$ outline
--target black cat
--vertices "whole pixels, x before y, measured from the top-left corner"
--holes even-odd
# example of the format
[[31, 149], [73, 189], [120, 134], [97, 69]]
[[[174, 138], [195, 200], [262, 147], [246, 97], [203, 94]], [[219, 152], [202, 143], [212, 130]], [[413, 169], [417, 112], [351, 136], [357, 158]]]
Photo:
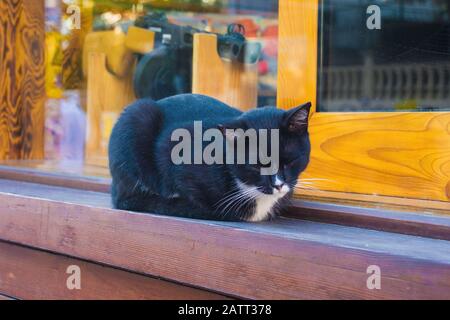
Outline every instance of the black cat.
[[[200, 95], [186, 94], [171, 97], [156, 102], [151, 100], [139, 100], [124, 111], [113, 130], [110, 141], [109, 150], [110, 168], [113, 179], [112, 186], [112, 198], [114, 207], [119, 209], [201, 219], [241, 221], [263, 221], [275, 216], [293, 192], [299, 175], [308, 165], [310, 154], [310, 144], [308, 130], [308, 120], [311, 103], [286, 111], [272, 107], [260, 108], [244, 113], [212, 98]], [[202, 121], [202, 132], [212, 128], [219, 128], [224, 135], [224, 146], [231, 141], [228, 135], [230, 129], [278, 129], [280, 141], [274, 142], [269, 139], [269, 143], [279, 143], [279, 151], [278, 172], [271, 175], [262, 175], [263, 164], [259, 161], [255, 163], [250, 163], [250, 158], [246, 155], [244, 164], [227, 164], [226, 159], [223, 164], [174, 164], [172, 151], [177, 142], [172, 140], [172, 135], [175, 130], [182, 128], [193, 134], [195, 121]], [[231, 139], [241, 139], [235, 135]], [[247, 152], [249, 145], [245, 144]]]

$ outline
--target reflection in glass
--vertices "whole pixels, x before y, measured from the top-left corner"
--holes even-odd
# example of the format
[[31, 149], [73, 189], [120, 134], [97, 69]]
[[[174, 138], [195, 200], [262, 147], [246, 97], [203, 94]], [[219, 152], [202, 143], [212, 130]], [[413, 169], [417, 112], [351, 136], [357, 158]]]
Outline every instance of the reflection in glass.
[[348, 111], [352, 112], [365, 111], [438, 111], [450, 110], [450, 1], [440, 0], [386, 0], [382, 1], [366, 0], [323, 0], [321, 3], [319, 48], [320, 52], [319, 71], [318, 110], [331, 112]]
[[[47, 101], [46, 105], [45, 148], [46, 160], [74, 161], [103, 168], [107, 167], [107, 149], [110, 133], [116, 119], [127, 105], [137, 98], [151, 97], [155, 100], [178, 93], [191, 92], [193, 75], [192, 39], [194, 32], [189, 32], [190, 27], [201, 32], [217, 33], [219, 37], [227, 34], [227, 28], [233, 24], [243, 25], [246, 39], [250, 42], [261, 44], [260, 58], [251, 63], [257, 71], [252, 83], [256, 87], [257, 95], [254, 106], [276, 105], [278, 42], [278, 0], [253, 1], [249, 0], [45, 0], [46, 10], [46, 45], [47, 49], [46, 78]], [[148, 63], [150, 52], [133, 51], [128, 47], [127, 36], [132, 25], [155, 32], [152, 63]], [[144, 47], [146, 33], [141, 32], [140, 37], [131, 44], [135, 47]], [[158, 32], [158, 16], [167, 28], [175, 32]], [[230, 83], [219, 79], [203, 78], [204, 83]], [[190, 35], [190, 39], [176, 37], [181, 34]], [[181, 47], [180, 43], [190, 43], [190, 48]], [[82, 15], [80, 20], [75, 15], [77, 11]], [[226, 88], [231, 95], [235, 88]], [[230, 51], [224, 50], [222, 58]], [[220, 52], [224, 45], [217, 47]], [[147, 22], [140, 26], [139, 21]]]

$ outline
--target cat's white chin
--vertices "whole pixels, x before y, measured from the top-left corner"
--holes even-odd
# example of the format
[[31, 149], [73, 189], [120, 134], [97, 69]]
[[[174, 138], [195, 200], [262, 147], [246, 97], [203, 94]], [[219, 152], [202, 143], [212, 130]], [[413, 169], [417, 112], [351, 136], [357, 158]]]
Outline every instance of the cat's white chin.
[[[271, 217], [274, 208], [278, 201], [284, 197], [289, 193], [290, 189], [286, 184], [280, 190], [273, 188], [273, 194], [266, 194], [259, 191], [254, 191], [256, 194], [256, 200], [255, 198], [256, 205], [253, 213], [250, 217], [246, 219], [249, 222], [260, 222], [267, 221]], [[238, 181], [239, 188], [244, 192], [250, 189], [255, 188], [240, 181]]]

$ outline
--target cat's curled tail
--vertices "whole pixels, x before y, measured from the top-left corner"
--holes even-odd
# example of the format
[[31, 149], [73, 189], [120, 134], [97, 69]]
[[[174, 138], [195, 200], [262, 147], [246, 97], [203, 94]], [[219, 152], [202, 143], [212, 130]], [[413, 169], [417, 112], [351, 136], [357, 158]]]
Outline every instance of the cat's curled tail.
[[[152, 187], [157, 183], [158, 177], [152, 147], [158, 136], [163, 124], [163, 117], [161, 111], [153, 100], [147, 99], [143, 99], [136, 102], [125, 109], [114, 128], [110, 137], [109, 150], [109, 164], [112, 177], [112, 183], [111, 190], [113, 206], [118, 209], [129, 210], [141, 210], [138, 207], [141, 200], [136, 198], [136, 195], [148, 193], [157, 188]], [[153, 175], [149, 175], [150, 171]]]

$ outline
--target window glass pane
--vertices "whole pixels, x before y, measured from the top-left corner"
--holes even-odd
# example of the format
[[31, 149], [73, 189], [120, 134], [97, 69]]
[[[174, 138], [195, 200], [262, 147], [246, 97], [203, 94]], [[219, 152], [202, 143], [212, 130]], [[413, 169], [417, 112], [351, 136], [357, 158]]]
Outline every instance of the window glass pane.
[[450, 2], [443, 0], [386, 0], [382, 1], [356, 0], [323, 0], [321, 3], [319, 49], [320, 47], [319, 72], [318, 111], [382, 111], [439, 111], [450, 110]]
[[[25, 166], [41, 170], [80, 175], [108, 176], [107, 150], [110, 133], [118, 117], [125, 107], [136, 99], [149, 97], [155, 100], [177, 94], [194, 92], [213, 96], [243, 110], [276, 104], [278, 37], [278, 0], [253, 1], [249, 0], [35, 0], [23, 1], [27, 7], [25, 14], [36, 14], [45, 29], [36, 48], [46, 58], [36, 64], [45, 64], [45, 79], [39, 79], [39, 86], [45, 82], [45, 103], [38, 116], [43, 118], [43, 151], [36, 155], [4, 153], [0, 156], [0, 164]], [[196, 33], [217, 35], [217, 47], [208, 47], [207, 39], [202, 38], [199, 48], [200, 58], [194, 58], [194, 37]], [[13, 15], [16, 1], [6, 0]], [[21, 31], [28, 37], [28, 26]], [[18, 91], [20, 83], [12, 83]], [[45, 5], [45, 13], [40, 12]], [[38, 139], [33, 135], [33, 143]]]

